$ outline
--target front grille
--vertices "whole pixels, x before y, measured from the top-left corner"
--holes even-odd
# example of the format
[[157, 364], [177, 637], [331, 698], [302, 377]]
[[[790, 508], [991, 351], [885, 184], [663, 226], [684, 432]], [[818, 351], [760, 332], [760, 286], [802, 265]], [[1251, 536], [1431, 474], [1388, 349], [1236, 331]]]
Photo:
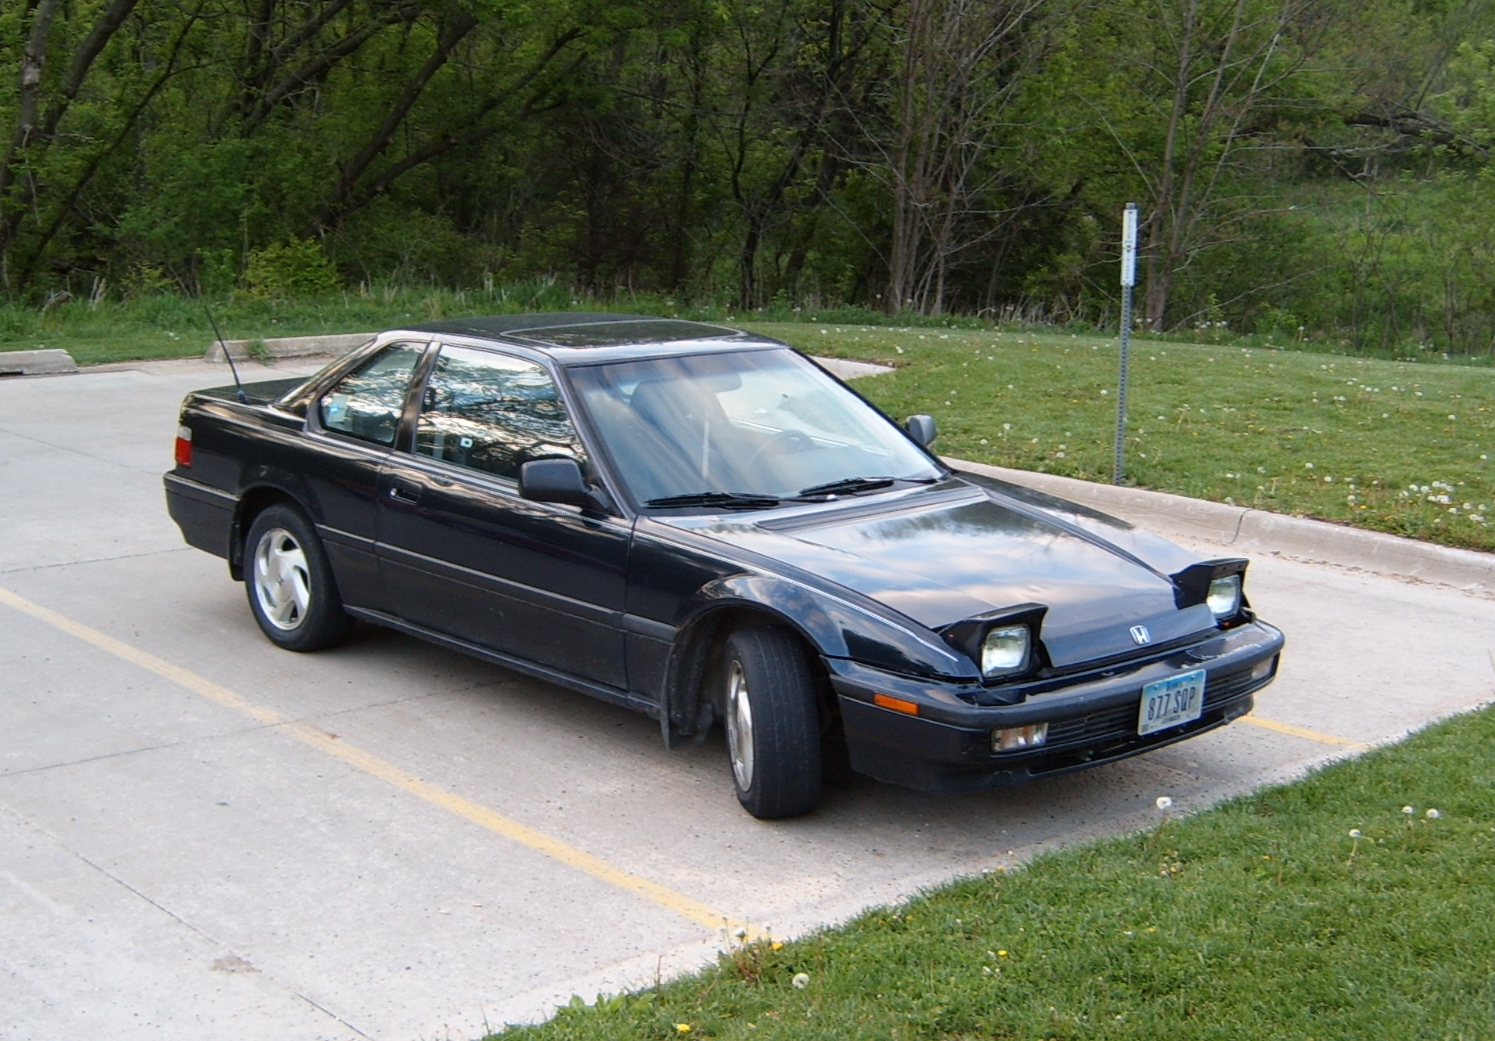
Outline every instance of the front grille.
[[[1140, 700], [1140, 690], [1137, 701], [1121, 707], [1092, 713], [1084, 716], [1050, 722], [1044, 751], [1079, 746], [1090, 746], [1137, 738], [1137, 722]], [[1249, 693], [1258, 683], [1251, 678], [1251, 665], [1207, 679], [1201, 717], [1208, 717], [1212, 712], [1226, 707]]]

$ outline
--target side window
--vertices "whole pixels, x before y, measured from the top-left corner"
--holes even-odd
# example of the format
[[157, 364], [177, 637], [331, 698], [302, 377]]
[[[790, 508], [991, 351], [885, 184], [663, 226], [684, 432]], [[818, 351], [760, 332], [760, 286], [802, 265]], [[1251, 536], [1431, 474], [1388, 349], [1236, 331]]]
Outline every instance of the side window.
[[323, 427], [383, 445], [393, 445], [414, 368], [424, 349], [424, 344], [397, 343], [386, 348], [336, 384], [319, 402], [319, 417]]
[[584, 453], [552, 379], [541, 366], [521, 359], [485, 351], [445, 346], [432, 370], [423, 397], [416, 434], [415, 453], [517, 480], [520, 464], [533, 459], [566, 456], [582, 461]]

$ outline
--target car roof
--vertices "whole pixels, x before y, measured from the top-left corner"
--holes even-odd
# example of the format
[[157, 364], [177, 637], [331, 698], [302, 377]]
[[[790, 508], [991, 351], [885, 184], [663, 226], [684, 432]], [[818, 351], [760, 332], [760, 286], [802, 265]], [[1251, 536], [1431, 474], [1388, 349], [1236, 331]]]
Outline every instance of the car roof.
[[606, 313], [564, 312], [451, 319], [407, 327], [406, 331], [452, 336], [519, 346], [546, 353], [562, 364], [589, 363], [711, 351], [786, 346], [781, 341], [718, 325], [672, 318]]

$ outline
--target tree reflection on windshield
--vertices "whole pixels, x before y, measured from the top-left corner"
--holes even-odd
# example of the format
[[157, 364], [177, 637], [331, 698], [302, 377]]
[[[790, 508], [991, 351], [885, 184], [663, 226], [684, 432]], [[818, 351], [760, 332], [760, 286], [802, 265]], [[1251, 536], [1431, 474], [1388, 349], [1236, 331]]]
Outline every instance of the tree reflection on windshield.
[[715, 492], [774, 498], [792, 497], [805, 488], [856, 479], [926, 480], [941, 475], [938, 467], [899, 430], [856, 395], [791, 350], [773, 349], [716, 353], [572, 367], [567, 374], [635, 499], [640, 503]]

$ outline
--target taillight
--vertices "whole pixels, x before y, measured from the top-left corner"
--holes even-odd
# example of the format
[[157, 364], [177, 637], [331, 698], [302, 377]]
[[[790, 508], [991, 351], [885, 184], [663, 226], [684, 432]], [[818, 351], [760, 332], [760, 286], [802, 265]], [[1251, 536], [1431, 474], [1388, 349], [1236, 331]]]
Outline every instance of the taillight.
[[175, 463], [181, 467], [190, 467], [192, 463], [192, 430], [185, 425], [179, 425], [175, 442]]

